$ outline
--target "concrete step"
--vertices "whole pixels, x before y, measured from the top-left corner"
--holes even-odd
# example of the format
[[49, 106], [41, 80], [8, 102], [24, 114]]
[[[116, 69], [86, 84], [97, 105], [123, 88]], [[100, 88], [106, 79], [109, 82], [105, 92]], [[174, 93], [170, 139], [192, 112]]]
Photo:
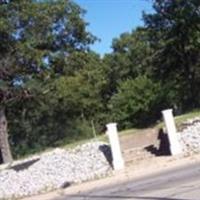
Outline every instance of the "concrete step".
[[150, 152], [149, 152], [143, 148], [133, 148], [131, 149], [127, 149], [123, 151], [122, 150], [123, 157], [126, 163], [127, 162], [135, 162], [137, 161], [149, 159], [155, 157], [155, 155]]
[[154, 129], [148, 128], [150, 129], [144, 129], [138, 130], [135, 132], [131, 134], [129, 133], [127, 136], [126, 134], [121, 136], [120, 139], [120, 143], [121, 147], [123, 150], [128, 149], [135, 148], [139, 148], [151, 145], [157, 143], [157, 142], [159, 139], [159, 131], [158, 129]]

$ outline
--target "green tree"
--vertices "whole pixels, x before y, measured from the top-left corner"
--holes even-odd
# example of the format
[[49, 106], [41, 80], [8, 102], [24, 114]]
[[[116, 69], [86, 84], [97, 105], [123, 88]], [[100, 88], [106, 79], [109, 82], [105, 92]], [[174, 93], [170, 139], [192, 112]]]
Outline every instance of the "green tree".
[[168, 86], [174, 94], [173, 103], [177, 105], [181, 109], [193, 108], [199, 105], [199, 89], [198, 89], [200, 81], [199, 61], [200, 51], [200, 15], [199, 11], [200, 7], [200, 1], [196, 0], [170, 0], [166, 1], [158, 0], [154, 0], [154, 5], [155, 13], [144, 15], [145, 26], [149, 35], [149, 42], [153, 49], [152, 58], [152, 68], [151, 68], [154, 79], [162, 81], [162, 85]]
[[114, 39], [112, 44], [113, 52], [110, 54], [105, 55], [104, 60], [105, 66], [107, 66], [106, 71], [108, 83], [107, 92], [108, 100], [117, 90], [118, 84], [122, 81], [128, 79], [133, 79], [140, 75], [148, 73], [148, 69], [147, 66], [151, 65], [148, 59], [151, 51], [149, 44], [148, 37], [146, 30], [142, 28], [138, 28], [130, 33], [124, 33], [118, 38]]
[[134, 79], [129, 79], [125, 81], [121, 82], [118, 88], [118, 92], [111, 98], [110, 105], [111, 110], [113, 114], [113, 119], [118, 122], [121, 128], [130, 128], [136, 126], [143, 127], [150, 124], [154, 122], [159, 118], [160, 110], [165, 106], [163, 101], [164, 97], [164, 93], [163, 93], [159, 83], [152, 82], [152, 80], [145, 76], [139, 76]]
[[72, 58], [71, 67], [78, 69], [73, 74], [69, 75], [65, 75], [59, 78], [55, 83], [55, 95], [59, 100], [59, 107], [64, 107], [66, 113], [70, 113], [71, 118], [78, 118], [91, 124], [91, 121], [96, 121], [97, 127], [101, 127], [104, 121], [103, 116], [105, 112], [104, 99], [105, 88], [107, 85], [107, 81], [105, 78], [106, 76], [103, 64], [98, 54], [93, 53], [95, 52], [81, 53], [77, 53], [76, 51], [75, 56], [73, 53], [70, 62]]
[[86, 31], [86, 24], [82, 17], [84, 12], [79, 6], [71, 1], [60, 0], [52, 1], [40, 0], [42, 1], [26, 0], [15, 1], [13, 0], [1, 1], [0, 6], [0, 80], [0, 146], [3, 162], [10, 162], [12, 158], [9, 147], [8, 139], [6, 112], [8, 112], [9, 106], [22, 102], [27, 99], [39, 98], [39, 94], [42, 95], [47, 94], [51, 89], [47, 83], [60, 74], [59, 67], [62, 67], [62, 60], [73, 52], [76, 51], [84, 51], [95, 39], [90, 33]]
[[107, 85], [105, 78], [104, 70], [100, 56], [92, 52], [81, 52], [75, 51], [70, 54], [63, 67], [62, 74], [48, 83], [48, 88], [51, 88], [51, 92], [49, 92], [45, 95], [29, 100], [24, 101], [23, 104], [16, 104], [12, 106], [12, 110], [9, 108], [8, 117], [10, 126], [11, 140], [13, 148], [14, 156], [18, 157], [23, 155], [40, 151], [48, 147], [53, 147], [82, 139], [93, 137], [92, 126], [94, 124], [97, 133], [103, 129], [101, 128], [105, 125], [105, 121], [108, 114], [104, 105], [105, 102], [103, 98], [104, 90], [104, 86]]

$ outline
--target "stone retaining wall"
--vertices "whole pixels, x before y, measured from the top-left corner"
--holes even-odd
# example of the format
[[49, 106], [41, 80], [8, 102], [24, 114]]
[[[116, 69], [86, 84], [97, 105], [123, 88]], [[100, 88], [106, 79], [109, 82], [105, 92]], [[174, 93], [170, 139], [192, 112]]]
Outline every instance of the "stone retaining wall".
[[200, 117], [197, 117], [192, 119], [185, 121], [187, 122], [182, 123], [182, 124], [179, 129], [181, 130], [178, 132], [179, 136], [179, 139], [183, 149], [184, 154], [186, 155], [190, 155], [194, 153], [199, 153], [200, 151]]
[[77, 147], [71, 150], [60, 149], [60, 148], [54, 150], [43, 154], [35, 159], [29, 159], [29, 162], [22, 162], [15, 165], [8, 169], [0, 170], [0, 199], [6, 199], [17, 198], [26, 196], [33, 195], [43, 192], [52, 191], [50, 190], [66, 187], [72, 184], [94, 179], [100, 177], [105, 176], [112, 172], [111, 168], [105, 155], [110, 155], [110, 151], [109, 147], [105, 144], [101, 142], [92, 142]]

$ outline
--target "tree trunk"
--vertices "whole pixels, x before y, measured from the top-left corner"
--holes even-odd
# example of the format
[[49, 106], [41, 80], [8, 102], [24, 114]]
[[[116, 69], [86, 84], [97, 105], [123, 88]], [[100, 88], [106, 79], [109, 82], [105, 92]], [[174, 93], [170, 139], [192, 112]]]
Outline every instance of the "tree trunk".
[[5, 114], [5, 110], [1, 108], [0, 109], [0, 146], [1, 158], [2, 156], [3, 163], [7, 163], [12, 162], [13, 158], [12, 160], [11, 150], [10, 152], [10, 147], [8, 139], [8, 133], [7, 124], [7, 120]]

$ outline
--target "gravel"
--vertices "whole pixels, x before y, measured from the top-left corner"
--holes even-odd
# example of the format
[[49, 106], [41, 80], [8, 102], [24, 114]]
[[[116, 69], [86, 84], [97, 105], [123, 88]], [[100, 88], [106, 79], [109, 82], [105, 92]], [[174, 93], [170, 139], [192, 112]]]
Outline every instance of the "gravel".
[[13, 165], [8, 169], [0, 170], [0, 199], [5, 199], [18, 198], [37, 194], [69, 186], [72, 184], [79, 183], [90, 180], [102, 177], [107, 175], [112, 172], [111, 167], [108, 162], [109, 158], [105, 156], [110, 156], [110, 151], [109, 147], [105, 144], [101, 142], [91, 142], [79, 146], [74, 149], [68, 150], [58, 148], [51, 151], [35, 157], [31, 159], [24, 161], [17, 162], [17, 164]]
[[179, 131], [180, 138], [180, 142], [182, 146], [184, 154], [186, 155], [190, 155], [195, 153], [199, 153], [200, 151], [200, 117], [195, 117], [197, 118], [190, 119], [185, 122], [181, 125], [181, 131]]

